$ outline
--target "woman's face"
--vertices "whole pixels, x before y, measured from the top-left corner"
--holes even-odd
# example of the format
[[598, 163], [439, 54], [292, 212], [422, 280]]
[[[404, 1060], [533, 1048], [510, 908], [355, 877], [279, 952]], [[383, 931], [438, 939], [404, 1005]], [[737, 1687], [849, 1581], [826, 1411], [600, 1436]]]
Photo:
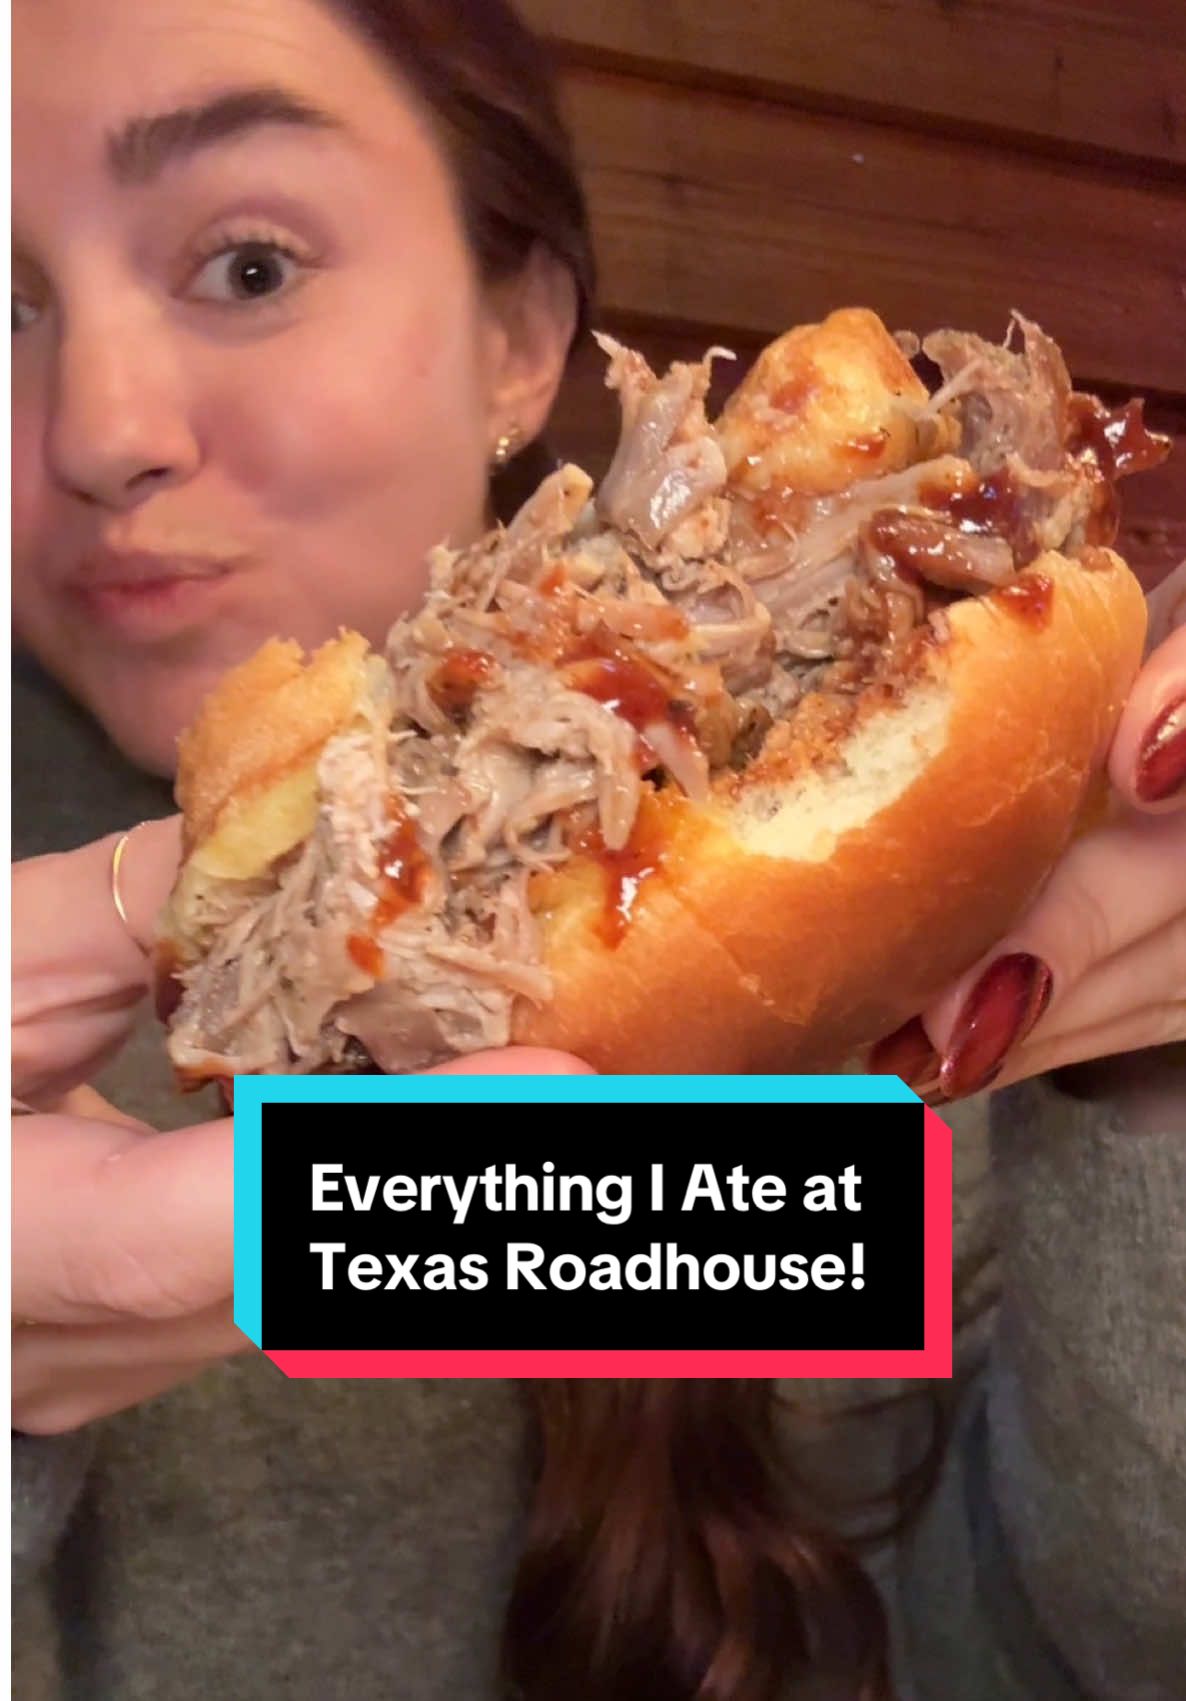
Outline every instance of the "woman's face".
[[164, 773], [172, 768], [175, 737], [219, 674], [277, 633], [312, 647], [347, 625], [380, 644], [391, 621], [418, 595], [430, 546], [468, 540], [483, 524], [489, 454], [513, 417], [528, 431], [541, 422], [514, 407], [524, 379], [507, 320], [477, 283], [444, 163], [415, 107], [380, 60], [317, 0], [18, 0], [14, 8], [14, 619], [17, 637], [92, 711], [134, 760]]

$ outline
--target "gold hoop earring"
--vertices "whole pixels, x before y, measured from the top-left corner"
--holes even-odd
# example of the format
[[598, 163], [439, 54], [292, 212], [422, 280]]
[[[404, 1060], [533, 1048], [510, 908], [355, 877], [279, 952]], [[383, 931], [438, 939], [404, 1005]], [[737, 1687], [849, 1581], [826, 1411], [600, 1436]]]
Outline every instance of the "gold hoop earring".
[[517, 448], [521, 434], [519, 425], [513, 422], [505, 432], [501, 434], [497, 440], [492, 458], [492, 471], [501, 472], [508, 463]]

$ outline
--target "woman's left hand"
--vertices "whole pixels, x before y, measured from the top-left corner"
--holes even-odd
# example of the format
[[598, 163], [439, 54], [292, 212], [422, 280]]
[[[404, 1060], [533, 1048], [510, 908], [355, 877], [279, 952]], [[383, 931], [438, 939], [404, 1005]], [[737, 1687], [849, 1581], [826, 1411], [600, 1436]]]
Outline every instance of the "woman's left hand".
[[875, 1072], [896, 1074], [934, 1104], [1083, 1062], [1186, 1040], [1186, 567], [1184, 562], [1150, 597], [1150, 649], [1121, 717], [1107, 766], [1117, 805], [1107, 823], [1074, 842], [1031, 908], [1007, 937], [925, 1011], [874, 1050], [868, 1066]]

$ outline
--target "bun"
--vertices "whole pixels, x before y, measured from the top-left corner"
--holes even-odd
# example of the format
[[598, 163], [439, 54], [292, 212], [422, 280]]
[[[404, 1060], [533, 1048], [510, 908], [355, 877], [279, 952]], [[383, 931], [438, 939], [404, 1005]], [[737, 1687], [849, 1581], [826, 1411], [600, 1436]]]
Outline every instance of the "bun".
[[179, 740], [176, 794], [185, 825], [185, 847], [208, 872], [242, 879], [260, 871], [257, 844], [269, 845], [269, 862], [310, 832], [316, 807], [315, 760], [329, 738], [351, 722], [366, 682], [368, 645], [358, 634], [345, 634], [319, 649], [307, 664], [298, 644], [274, 639], [223, 679], [207, 700], [200, 718]]
[[740, 778], [710, 809], [656, 797], [639, 838], [660, 854], [660, 874], [643, 879], [619, 944], [604, 938], [614, 876], [604, 863], [580, 858], [537, 887], [546, 962], [555, 975], [555, 996], [543, 1010], [520, 1007], [515, 1042], [569, 1050], [603, 1073], [819, 1072], [832, 1069], [912, 1016], [1005, 933], [1037, 891], [1076, 831], [1142, 652], [1146, 618], [1142, 589], [1119, 555], [1100, 549], [1089, 571], [1059, 555], [1045, 555], [1022, 575], [1021, 584], [1051, 585], [1048, 620], [1035, 623], [994, 596], [957, 603], [950, 612], [950, 640], [926, 652], [901, 700], [865, 699], [849, 732], [832, 745], [825, 725], [801, 731], [783, 750]]
[[737, 489], [762, 494], [787, 488], [797, 495], [824, 495], [845, 489], [854, 479], [901, 471], [917, 457], [918, 433], [914, 416], [928, 402], [928, 393], [898, 345], [875, 314], [864, 308], [833, 311], [822, 323], [794, 327], [765, 348], [726, 403], [715, 426]]
[[813, 1072], [841, 1068], [917, 1012], [1010, 929], [1097, 805], [1108, 747], [1144, 648], [1147, 607], [1138, 581], [1114, 549], [1113, 480], [1162, 456], [1132, 408], [1114, 416], [1072, 390], [1056, 346], [1025, 321], [1022, 353], [943, 331], [923, 345], [945, 379], [933, 398], [876, 315], [854, 308], [788, 333], [767, 348], [713, 427], [703, 413], [709, 361], [657, 378], [637, 356], [602, 338], [623, 403], [623, 440], [597, 496], [579, 468], [560, 468], [514, 520], [463, 552], [436, 551], [425, 604], [393, 626], [384, 657], [347, 631], [306, 659], [295, 644], [273, 641], [219, 684], [180, 743], [177, 794], [185, 818], [184, 865], [158, 931], [158, 1001], [181, 1084], [244, 1071], [417, 1067], [506, 1042], [569, 1050], [603, 1073]]

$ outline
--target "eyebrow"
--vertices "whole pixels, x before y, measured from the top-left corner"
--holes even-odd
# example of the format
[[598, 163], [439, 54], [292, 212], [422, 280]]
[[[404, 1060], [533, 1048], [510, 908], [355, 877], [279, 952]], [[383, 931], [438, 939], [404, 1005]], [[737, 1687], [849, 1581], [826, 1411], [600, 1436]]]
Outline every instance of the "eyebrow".
[[280, 88], [254, 87], [218, 93], [200, 104], [150, 116], [130, 119], [118, 132], [108, 138], [107, 156], [110, 172], [121, 184], [140, 185], [151, 182], [169, 165], [189, 158], [200, 151], [237, 138], [260, 127], [275, 125], [317, 130], [342, 130], [342, 122]]

